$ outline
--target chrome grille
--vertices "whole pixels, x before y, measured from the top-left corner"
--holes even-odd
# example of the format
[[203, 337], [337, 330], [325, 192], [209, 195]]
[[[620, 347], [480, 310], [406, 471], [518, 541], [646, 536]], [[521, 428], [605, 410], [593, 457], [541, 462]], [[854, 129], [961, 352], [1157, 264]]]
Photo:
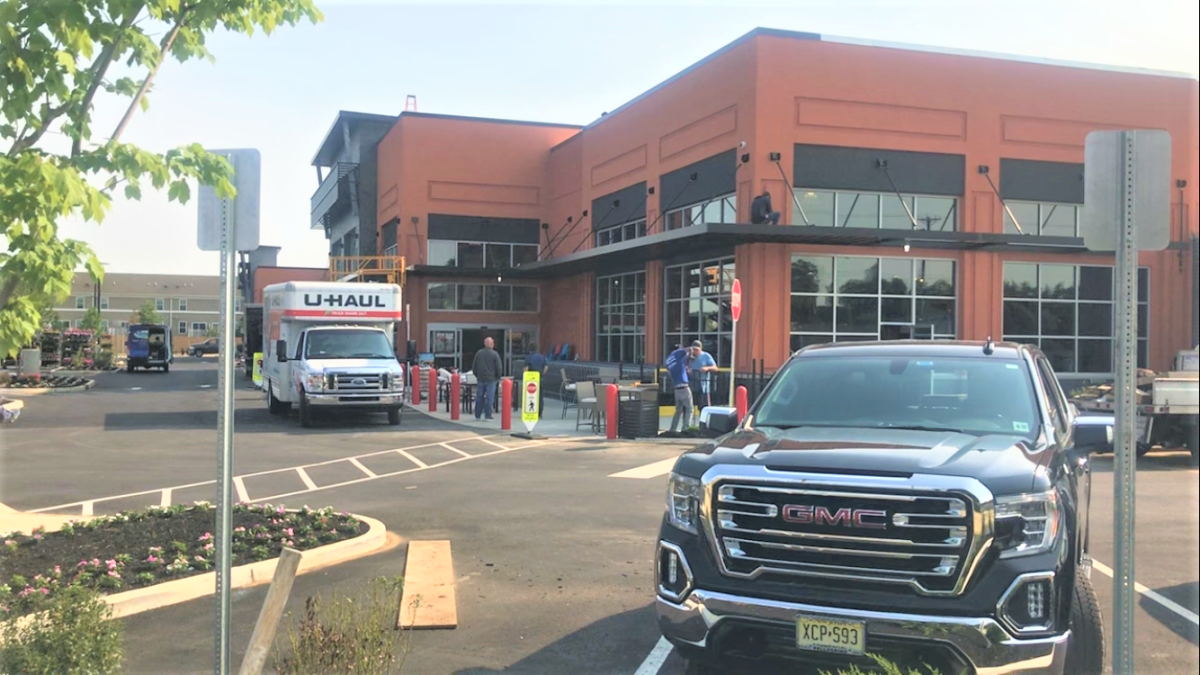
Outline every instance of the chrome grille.
[[385, 383], [386, 376], [381, 374], [334, 373], [334, 389], [340, 392], [379, 391], [386, 388]]
[[969, 498], [946, 492], [886, 492], [851, 489], [762, 485], [732, 481], [719, 482], [712, 487], [709, 517], [724, 571], [731, 576], [752, 577], [770, 574], [864, 581], [903, 585], [925, 594], [952, 594], [962, 591], [960, 582], [973, 565], [976, 549], [972, 547], [976, 518]]

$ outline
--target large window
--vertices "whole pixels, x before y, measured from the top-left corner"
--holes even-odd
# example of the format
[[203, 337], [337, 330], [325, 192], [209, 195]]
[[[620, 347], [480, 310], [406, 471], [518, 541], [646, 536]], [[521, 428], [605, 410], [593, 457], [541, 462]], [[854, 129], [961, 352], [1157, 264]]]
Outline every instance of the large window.
[[434, 311], [473, 311], [534, 313], [538, 311], [539, 296], [537, 287], [516, 285], [468, 283], [430, 283], [427, 288], [427, 309]]
[[597, 247], [618, 243], [646, 236], [647, 224], [645, 218], [602, 229], [595, 232], [595, 243]]
[[[1075, 237], [1079, 235], [1079, 222], [1083, 206], [1075, 204], [1040, 202], [1028, 202], [1005, 200], [1004, 229], [1005, 233], [1014, 234], [1021, 233], [1029, 235]], [[1020, 232], [1016, 229], [1019, 223]], [[1015, 224], [1012, 217], [1016, 218]]]
[[511, 268], [536, 261], [538, 257], [538, 246], [534, 244], [519, 244], [438, 240], [428, 240], [428, 264], [432, 266], [503, 269]]
[[[1113, 268], [1105, 266], [1084, 266], [1014, 262], [1004, 262], [1003, 332], [1005, 340], [1033, 344], [1041, 347], [1057, 373], [1109, 374], [1113, 371], [1115, 309], [1113, 305], [1115, 280]], [[1138, 366], [1144, 368], [1148, 362], [1149, 296], [1149, 272], [1143, 267], [1138, 274]]]
[[597, 296], [596, 349], [597, 360], [626, 363], [640, 363], [644, 361], [645, 331], [646, 282], [645, 271], [597, 277]]
[[956, 266], [954, 260], [930, 259], [798, 255], [793, 257], [791, 279], [791, 349], [796, 350], [808, 345], [835, 342], [906, 338], [931, 339], [953, 339], [956, 335]]
[[[957, 199], [950, 197], [883, 193], [830, 191], [796, 188], [793, 195], [811, 226], [932, 231], [955, 231], [957, 227]], [[791, 218], [792, 224], [803, 225], [805, 220], [797, 211]]]
[[666, 267], [664, 274], [664, 354], [698, 339], [723, 368], [729, 366], [732, 353], [733, 320], [730, 311], [730, 298], [735, 272], [734, 260], [730, 258]]
[[709, 223], [737, 223], [736, 195], [730, 194], [670, 210], [664, 216], [665, 230], [672, 230], [693, 225]]

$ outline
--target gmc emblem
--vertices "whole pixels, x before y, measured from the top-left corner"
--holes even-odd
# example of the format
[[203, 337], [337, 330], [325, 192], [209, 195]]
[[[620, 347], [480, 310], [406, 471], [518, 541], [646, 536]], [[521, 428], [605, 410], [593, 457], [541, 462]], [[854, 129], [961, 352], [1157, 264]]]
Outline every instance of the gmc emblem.
[[883, 510], [842, 508], [832, 512], [827, 507], [798, 504], [787, 504], [782, 509], [782, 519], [787, 522], [805, 525], [840, 526], [849, 528], [870, 529], [886, 529], [887, 512]]

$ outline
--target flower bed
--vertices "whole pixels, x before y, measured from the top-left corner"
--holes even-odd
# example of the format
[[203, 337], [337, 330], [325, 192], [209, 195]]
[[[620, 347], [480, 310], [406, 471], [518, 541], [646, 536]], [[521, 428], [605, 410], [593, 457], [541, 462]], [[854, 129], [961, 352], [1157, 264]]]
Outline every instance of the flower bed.
[[34, 375], [12, 376], [0, 386], [11, 389], [68, 388], [81, 386], [87, 383], [87, 379], [83, 377], [40, 374]]
[[[65, 524], [59, 532], [35, 531], [32, 535], [12, 534], [4, 537], [0, 551], [0, 619], [36, 612], [62, 588], [78, 584], [106, 594], [182, 578], [211, 570], [216, 560], [213, 533], [216, 512], [210, 504], [199, 502], [194, 505], [153, 508]], [[235, 565], [277, 557], [284, 546], [302, 551], [358, 536], [367, 526], [350, 516], [336, 513], [330, 508], [315, 510], [306, 507], [293, 511], [268, 504], [238, 504], [234, 508], [231, 552]]]

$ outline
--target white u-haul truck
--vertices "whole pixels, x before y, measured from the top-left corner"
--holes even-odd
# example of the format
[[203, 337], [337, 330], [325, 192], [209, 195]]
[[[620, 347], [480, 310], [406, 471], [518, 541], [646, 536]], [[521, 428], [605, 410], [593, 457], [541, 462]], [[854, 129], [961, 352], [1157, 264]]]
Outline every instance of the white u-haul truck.
[[263, 376], [269, 411], [274, 415], [286, 414], [294, 403], [297, 407], [301, 426], [311, 427], [315, 412], [363, 411], [386, 412], [390, 425], [400, 424], [405, 382], [404, 371], [394, 352], [395, 321], [402, 319], [401, 287], [392, 284], [326, 282], [287, 282], [266, 287], [262, 293], [265, 315]]

